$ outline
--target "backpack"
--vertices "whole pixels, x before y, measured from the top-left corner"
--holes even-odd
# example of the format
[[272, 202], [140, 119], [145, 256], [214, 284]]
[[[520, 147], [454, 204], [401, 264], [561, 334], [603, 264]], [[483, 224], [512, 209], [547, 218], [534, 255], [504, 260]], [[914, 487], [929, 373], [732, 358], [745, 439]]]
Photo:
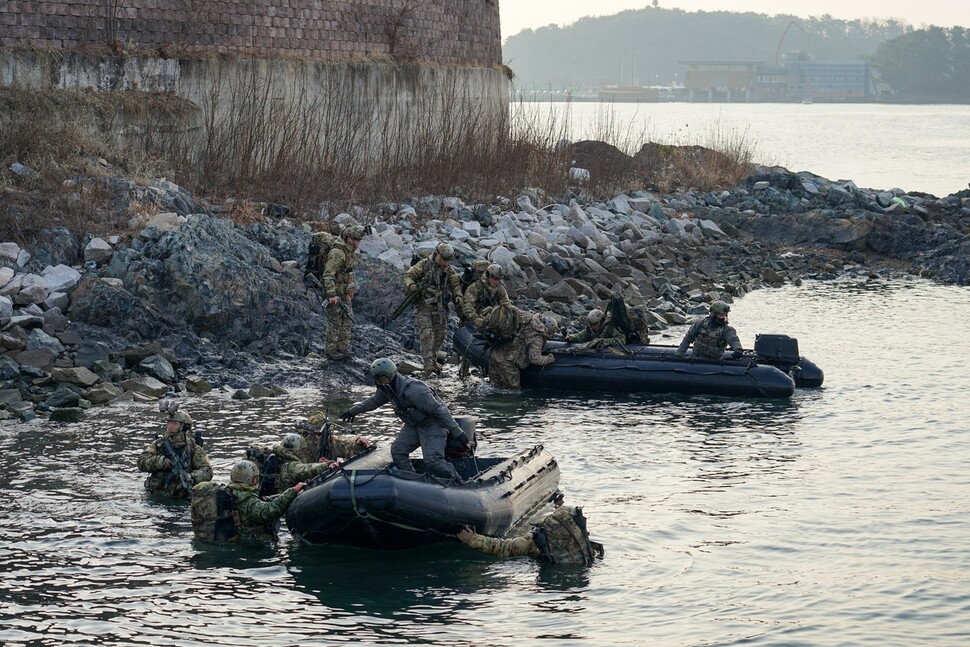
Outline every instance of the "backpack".
[[234, 509], [234, 497], [227, 487], [219, 485], [211, 481], [205, 481], [193, 486], [191, 496], [191, 517], [194, 534], [197, 539], [210, 542], [233, 542], [238, 540], [238, 517]]
[[272, 450], [253, 447], [246, 448], [245, 458], [255, 463], [258, 467], [260, 471], [260, 485], [258, 493], [262, 497], [274, 495], [278, 490], [278, 482], [280, 463], [279, 458]]
[[615, 294], [611, 297], [608, 309], [613, 323], [617, 330], [625, 334], [627, 344], [649, 344], [649, 323], [643, 309], [627, 307], [620, 295]]
[[464, 294], [471, 285], [483, 276], [489, 264], [488, 260], [480, 259], [473, 262], [472, 264], [465, 267], [460, 279], [462, 295]]
[[310, 287], [316, 287], [320, 285], [327, 258], [331, 250], [340, 242], [340, 238], [328, 232], [317, 232], [312, 235], [308, 248], [307, 262], [304, 268], [304, 283]]
[[580, 507], [564, 507], [558, 509], [533, 528], [532, 538], [544, 558], [554, 564], [580, 564], [591, 565], [596, 556], [602, 558], [605, 552], [602, 544], [590, 540], [586, 525], [586, 520]]
[[486, 319], [485, 326], [485, 332], [497, 341], [505, 341], [513, 339], [519, 327], [520, 319], [518, 310], [513, 306], [504, 304], [500, 304], [491, 309]]

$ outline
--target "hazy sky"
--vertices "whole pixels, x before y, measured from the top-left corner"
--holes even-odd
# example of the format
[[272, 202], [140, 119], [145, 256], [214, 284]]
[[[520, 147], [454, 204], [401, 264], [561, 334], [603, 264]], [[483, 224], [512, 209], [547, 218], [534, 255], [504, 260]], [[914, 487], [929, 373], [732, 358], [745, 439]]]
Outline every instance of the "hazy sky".
[[[957, 25], [970, 28], [970, 3], [965, 0], [813, 0], [809, 1], [747, 0], [658, 0], [660, 8], [675, 8], [687, 11], [750, 11], [771, 15], [782, 13], [803, 17], [829, 14], [835, 18], [850, 19], [880, 17], [890, 17], [904, 20], [916, 27], [927, 24], [949, 27]], [[568, 25], [583, 17], [591, 15], [611, 15], [627, 9], [636, 9], [651, 5], [653, 0], [500, 0], [500, 8], [503, 38], [513, 35], [524, 29], [541, 27], [551, 24]]]

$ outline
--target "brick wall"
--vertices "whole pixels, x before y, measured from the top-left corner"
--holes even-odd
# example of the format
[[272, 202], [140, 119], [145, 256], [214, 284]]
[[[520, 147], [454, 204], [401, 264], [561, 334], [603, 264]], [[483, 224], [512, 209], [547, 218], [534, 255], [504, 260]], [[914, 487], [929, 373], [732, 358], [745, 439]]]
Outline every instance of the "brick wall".
[[323, 0], [0, 0], [0, 47], [28, 46], [71, 50], [89, 44], [115, 44], [123, 48], [164, 48], [172, 52], [221, 53], [267, 58], [288, 57], [336, 60], [389, 56], [402, 60], [414, 59], [452, 65], [488, 66], [501, 63], [501, 42], [498, 0], [360, 0], [355, 2]]

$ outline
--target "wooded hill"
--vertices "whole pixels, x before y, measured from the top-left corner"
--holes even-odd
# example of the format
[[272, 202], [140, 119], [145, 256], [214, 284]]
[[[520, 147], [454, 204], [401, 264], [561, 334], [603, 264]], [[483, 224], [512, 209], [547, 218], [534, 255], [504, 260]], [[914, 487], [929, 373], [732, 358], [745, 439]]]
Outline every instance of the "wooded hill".
[[757, 61], [774, 64], [783, 35], [780, 52], [806, 50], [818, 60], [854, 60], [875, 55], [880, 44], [914, 31], [907, 23], [890, 20], [840, 20], [827, 15], [816, 17], [798, 17], [786, 14], [771, 16], [756, 13], [710, 12], [645, 7], [605, 17], [585, 18], [565, 27], [551, 26], [521, 32], [508, 38], [503, 47], [503, 57], [516, 75], [516, 85], [523, 90], [588, 90], [607, 85], [653, 85], [684, 81], [687, 67], [678, 62], [688, 60]]

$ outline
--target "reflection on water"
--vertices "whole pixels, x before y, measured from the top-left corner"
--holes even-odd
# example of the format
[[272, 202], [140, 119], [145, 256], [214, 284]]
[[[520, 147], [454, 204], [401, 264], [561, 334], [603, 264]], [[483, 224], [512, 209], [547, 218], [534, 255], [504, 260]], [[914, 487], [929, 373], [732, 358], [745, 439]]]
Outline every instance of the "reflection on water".
[[[954, 354], [963, 346], [970, 293], [920, 282], [827, 282], [756, 292], [735, 303], [731, 319], [747, 346], [758, 332], [781, 332], [798, 337], [801, 352], [827, 371], [825, 388], [799, 392], [789, 401], [693, 397], [506, 394], [452, 380], [439, 385], [456, 413], [473, 414], [483, 435], [479, 452], [500, 455], [540, 442], [559, 460], [567, 503], [584, 506], [593, 536], [606, 545], [606, 558], [589, 569], [564, 570], [521, 559], [498, 561], [453, 542], [388, 553], [349, 548], [301, 545], [283, 530], [277, 547], [208, 546], [193, 541], [186, 505], [147, 497], [134, 460], [162, 425], [154, 406], [134, 404], [95, 409], [83, 424], [5, 424], [0, 430], [0, 480], [7, 494], [0, 502], [0, 645], [328, 645], [342, 642], [519, 645], [526, 640], [582, 640], [592, 644], [899, 644], [960, 643], [970, 599], [965, 551], [970, 490], [966, 374]], [[317, 407], [339, 410], [373, 391], [362, 383], [339, 395], [301, 388], [280, 399], [233, 401], [224, 393], [190, 397], [184, 406], [203, 428], [216, 479], [225, 480], [231, 465], [252, 442], [273, 442]], [[388, 408], [361, 417], [346, 429], [389, 442], [399, 425]]]

